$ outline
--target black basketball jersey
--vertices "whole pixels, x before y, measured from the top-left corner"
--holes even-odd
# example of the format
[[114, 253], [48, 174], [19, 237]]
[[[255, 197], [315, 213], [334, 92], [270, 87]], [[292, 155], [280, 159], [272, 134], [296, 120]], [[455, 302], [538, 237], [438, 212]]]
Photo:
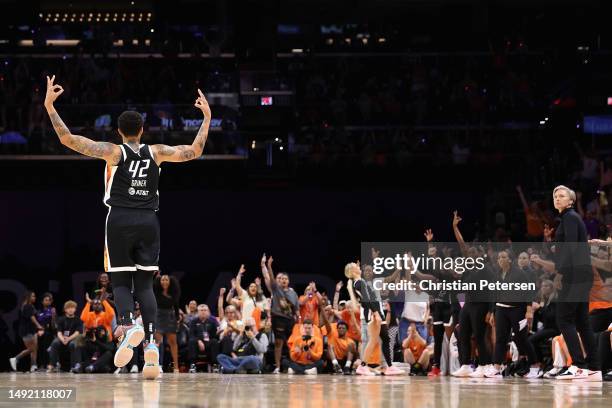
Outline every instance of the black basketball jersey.
[[386, 316], [381, 302], [374, 289], [371, 285], [367, 283], [364, 279], [360, 278], [353, 282], [353, 289], [360, 303], [364, 310], [364, 318], [369, 322], [371, 318], [371, 313], [378, 312], [381, 318], [384, 320]]
[[141, 144], [139, 150], [135, 151], [127, 144], [120, 145], [122, 153], [119, 163], [115, 166], [106, 165], [105, 178], [105, 190], [104, 203], [110, 207], [119, 207], [157, 210], [159, 203], [159, 195], [158, 191], [160, 168], [156, 163], [150, 146]]

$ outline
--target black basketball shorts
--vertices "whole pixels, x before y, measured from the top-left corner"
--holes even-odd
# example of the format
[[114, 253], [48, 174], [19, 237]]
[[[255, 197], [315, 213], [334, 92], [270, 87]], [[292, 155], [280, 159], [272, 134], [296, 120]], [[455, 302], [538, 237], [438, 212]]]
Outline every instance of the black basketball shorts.
[[160, 229], [157, 215], [154, 210], [146, 209], [137, 209], [118, 207], [111, 207], [106, 218], [104, 262], [106, 272], [114, 272], [144, 270], [153, 271], [158, 270], [158, 264], [160, 248]]

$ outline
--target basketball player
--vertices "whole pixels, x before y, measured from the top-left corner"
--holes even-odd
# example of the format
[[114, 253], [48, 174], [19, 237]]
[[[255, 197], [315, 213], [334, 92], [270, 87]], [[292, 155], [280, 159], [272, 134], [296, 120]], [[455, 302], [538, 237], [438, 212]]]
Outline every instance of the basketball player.
[[345, 275], [349, 280], [349, 285], [353, 285], [353, 291], [364, 310], [364, 315], [367, 322], [368, 338], [367, 344], [364, 350], [361, 364], [356, 371], [357, 375], [373, 376], [375, 373], [367, 367], [367, 363], [372, 355], [376, 347], [380, 347], [380, 343], [382, 343], [382, 349], [384, 358], [387, 364], [387, 368], [383, 372], [385, 376], [398, 375], [402, 375], [404, 372], [393, 365], [391, 353], [389, 345], [389, 333], [385, 317], [386, 316], [381, 303], [377, 298], [373, 288], [371, 288], [363, 278], [360, 266], [356, 263], [350, 263], [345, 266]]
[[176, 146], [140, 144], [143, 131], [143, 117], [136, 111], [125, 111], [118, 117], [118, 131], [123, 141], [121, 145], [105, 142], [97, 142], [82, 136], [72, 134], [55, 109], [53, 103], [64, 91], [60, 85], [54, 83], [55, 77], [47, 77], [47, 89], [44, 103], [54, 128], [62, 144], [84, 155], [106, 160], [104, 204], [110, 208], [106, 219], [104, 259], [106, 272], [111, 273], [115, 300], [118, 313], [118, 325], [115, 335], [122, 338], [115, 355], [114, 362], [117, 367], [123, 367], [131, 360], [134, 348], [139, 346], [145, 336], [145, 329], [134, 322], [134, 300], [131, 289], [139, 302], [144, 325], [148, 332], [148, 344], [145, 349], [145, 366], [142, 371], [146, 378], [156, 378], [159, 374], [159, 352], [153, 339], [157, 305], [153, 290], [153, 277], [158, 268], [160, 241], [159, 223], [156, 214], [159, 199], [158, 188], [160, 165], [164, 162], [184, 162], [200, 157], [207, 139], [211, 116], [210, 108], [203, 94], [199, 89], [195, 105], [205, 116], [193, 144]]

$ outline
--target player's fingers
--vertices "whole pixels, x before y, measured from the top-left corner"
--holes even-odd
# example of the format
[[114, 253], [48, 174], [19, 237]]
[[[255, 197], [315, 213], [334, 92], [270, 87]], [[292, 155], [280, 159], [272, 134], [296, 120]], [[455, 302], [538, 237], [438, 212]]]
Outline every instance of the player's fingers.
[[54, 74], [51, 78], [51, 83], [53, 86], [53, 83], [55, 79], [55, 75]]
[[55, 94], [57, 96], [61, 95], [64, 91], [62, 88], [60, 91]]
[[50, 85], [50, 80], [49, 76], [46, 76], [47, 83], [47, 87], [51, 86]]
[[204, 98], [204, 95], [200, 89], [198, 87], [197, 91], [198, 89], [198, 95], [199, 93], [200, 97]]

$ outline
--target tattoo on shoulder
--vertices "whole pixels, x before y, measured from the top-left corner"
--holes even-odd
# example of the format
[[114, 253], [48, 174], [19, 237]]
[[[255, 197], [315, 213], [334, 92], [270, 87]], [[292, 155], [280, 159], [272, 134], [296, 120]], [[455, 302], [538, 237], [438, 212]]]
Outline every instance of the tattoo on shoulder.
[[111, 160], [110, 160], [113, 165], [114, 165], [118, 164], [121, 159], [122, 154], [120, 150], [116, 152], [113, 154]]

